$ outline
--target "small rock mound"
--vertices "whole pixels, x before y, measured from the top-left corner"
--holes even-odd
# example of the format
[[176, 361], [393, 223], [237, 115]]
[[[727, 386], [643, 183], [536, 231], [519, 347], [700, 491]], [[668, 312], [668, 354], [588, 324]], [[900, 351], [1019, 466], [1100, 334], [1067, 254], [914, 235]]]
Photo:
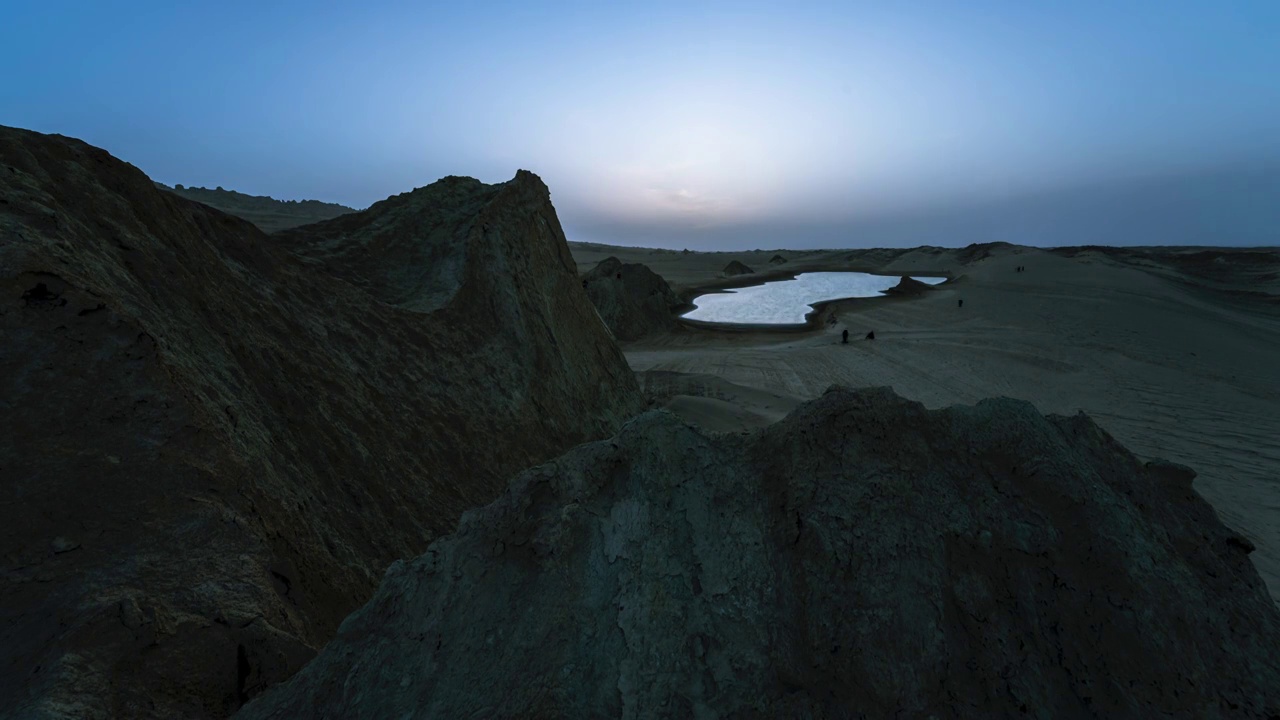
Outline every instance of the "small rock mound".
[[788, 260], [779, 254], [776, 254], [769, 260], [770, 264], [777, 265], [784, 264]]
[[916, 296], [932, 290], [933, 288], [928, 284], [907, 276], [902, 276], [898, 284], [884, 291], [885, 295], [898, 296]]
[[1184, 470], [1161, 463], [1146, 468], [1087, 417], [1042, 416], [1028, 403], [1005, 399], [934, 411], [882, 389], [833, 389], [776, 424], [751, 434], [708, 437], [659, 410], [636, 418], [613, 440], [588, 444], [517, 477], [504, 497], [464, 516], [455, 534], [439, 540], [418, 560], [393, 565], [372, 601], [345, 621], [337, 637], [293, 680], [244, 708], [242, 718], [405, 717], [428, 708], [438, 717], [784, 717], [1109, 717], [1265, 717], [1280, 710], [1280, 617], [1239, 538], [1189, 486]]
[[741, 262], [736, 260], [730, 262], [724, 269], [723, 274], [728, 277], [755, 273], [752, 269]]
[[663, 278], [642, 264], [624, 264], [615, 257], [610, 257], [582, 276], [584, 289], [606, 325], [618, 340], [634, 340], [655, 331], [675, 326], [673, 311], [683, 305], [680, 299]]

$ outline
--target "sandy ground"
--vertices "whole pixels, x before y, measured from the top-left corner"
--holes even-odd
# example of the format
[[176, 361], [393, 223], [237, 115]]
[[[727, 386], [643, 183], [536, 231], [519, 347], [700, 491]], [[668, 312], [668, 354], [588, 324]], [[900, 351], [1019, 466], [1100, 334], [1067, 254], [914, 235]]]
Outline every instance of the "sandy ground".
[[[948, 270], [958, 279], [918, 298], [854, 300], [831, 305], [839, 324], [804, 333], [714, 332], [691, 328], [624, 346], [627, 357], [650, 395], [674, 411], [714, 432], [742, 430], [771, 422], [834, 383], [852, 386], [887, 386], [930, 407], [972, 403], [989, 396], [1025, 398], [1046, 414], [1086, 412], [1141, 458], [1163, 457], [1197, 469], [1196, 489], [1217, 508], [1220, 518], [1255, 542], [1254, 561], [1275, 599], [1280, 602], [1280, 301], [1280, 250], [1198, 255], [1185, 251], [1085, 251], [1072, 256], [1004, 245], [983, 259], [938, 250], [793, 253], [786, 269], [871, 269], [904, 274]], [[627, 262], [645, 262], [681, 291], [716, 283], [719, 271], [733, 258], [765, 271], [773, 252], [704, 254], [576, 246], [574, 252], [583, 270], [612, 253]], [[841, 345], [838, 334], [847, 327], [855, 341]], [[874, 342], [861, 339], [869, 329], [877, 333]]]

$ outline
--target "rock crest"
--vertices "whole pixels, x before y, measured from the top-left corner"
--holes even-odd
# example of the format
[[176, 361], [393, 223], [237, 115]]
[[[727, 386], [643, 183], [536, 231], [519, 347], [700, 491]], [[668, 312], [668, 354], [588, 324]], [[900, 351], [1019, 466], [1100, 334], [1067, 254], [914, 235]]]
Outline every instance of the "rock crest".
[[[529, 172], [496, 186], [455, 177], [316, 228], [289, 231], [296, 257], [247, 222], [156, 188], [141, 171], [77, 140], [0, 127], [0, 466], [9, 502], [0, 506], [0, 543], [9, 569], [0, 581], [0, 705], [21, 717], [225, 717], [245, 700], [297, 670], [372, 593], [389, 562], [420, 554], [434, 537], [452, 530], [462, 512], [496, 498], [512, 474], [581, 442], [608, 435], [644, 405], [633, 374], [583, 293], [545, 185]], [[418, 266], [439, 257], [444, 268]]]
[[916, 296], [930, 291], [933, 287], [928, 284], [907, 276], [902, 276], [898, 284], [884, 291], [886, 295], [897, 296]]
[[615, 439], [588, 444], [515, 477], [508, 492], [489, 506], [465, 514], [455, 534], [440, 539], [419, 559], [392, 567], [372, 600], [348, 619], [333, 642], [296, 677], [245, 707], [243, 720], [300, 717], [402, 717], [414, 712], [465, 718], [483, 709], [493, 717], [995, 717], [1050, 713], [1065, 717], [1265, 717], [1280, 710], [1280, 618], [1242, 544], [1186, 482], [1187, 469], [1160, 463], [1144, 466], [1087, 417], [1042, 416], [1028, 403], [1001, 398], [932, 412], [885, 389], [833, 389], [774, 425], [751, 434], [707, 436], [659, 410], [632, 420]]

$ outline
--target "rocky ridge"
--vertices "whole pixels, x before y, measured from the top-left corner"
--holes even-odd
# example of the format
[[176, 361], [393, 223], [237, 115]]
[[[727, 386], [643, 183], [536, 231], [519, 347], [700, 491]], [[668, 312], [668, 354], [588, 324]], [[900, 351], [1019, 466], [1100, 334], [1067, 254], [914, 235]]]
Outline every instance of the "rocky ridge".
[[1280, 709], [1280, 615], [1247, 557], [1251, 544], [1225, 526], [1192, 487], [1193, 470], [1159, 461], [1143, 464], [1084, 415], [1043, 417], [1028, 403], [1005, 399], [932, 411], [883, 389], [833, 389], [776, 424], [750, 434], [707, 436], [660, 410], [641, 415], [610, 440], [588, 444], [519, 475], [497, 502], [465, 514], [455, 533], [438, 540], [417, 560], [393, 565], [373, 599], [345, 621], [336, 638], [296, 677], [244, 707], [239, 718], [526, 717], [1016, 717], [1273, 717]]
[[[545, 185], [529, 172], [494, 187], [451, 180], [398, 197], [404, 215], [375, 207], [361, 214], [348, 239], [328, 225], [314, 231], [337, 256], [346, 242], [361, 244], [361, 261], [346, 269], [289, 254], [250, 223], [158, 189], [140, 170], [77, 140], [0, 127], [0, 467], [8, 501], [0, 505], [0, 544], [7, 567], [0, 584], [0, 705], [13, 718], [224, 717], [261, 690], [287, 677], [327, 642], [344, 617], [367, 599], [390, 562], [419, 554], [466, 510], [493, 500], [512, 474], [586, 440], [607, 436], [643, 405], [634, 376], [580, 286]], [[454, 254], [442, 292], [423, 287], [420, 270], [401, 267], [436, 253]], [[414, 219], [432, 213], [449, 229], [418, 250]], [[376, 227], [381, 245], [367, 243], [359, 228]]]

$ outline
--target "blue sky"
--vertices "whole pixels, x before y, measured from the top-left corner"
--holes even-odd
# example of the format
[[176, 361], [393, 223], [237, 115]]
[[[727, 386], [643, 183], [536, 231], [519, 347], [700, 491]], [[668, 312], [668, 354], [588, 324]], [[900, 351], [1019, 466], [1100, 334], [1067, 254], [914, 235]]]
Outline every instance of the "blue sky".
[[282, 198], [314, 198], [361, 206], [452, 173], [500, 182], [524, 167], [544, 177], [571, 240], [702, 248], [960, 244], [974, 241], [1265, 244], [1280, 242], [1280, 2], [1114, 2], [682, 3], [164, 2], [43, 2], [8, 8], [0, 32], [0, 123], [77, 136], [127, 159], [161, 182], [224, 187]]

